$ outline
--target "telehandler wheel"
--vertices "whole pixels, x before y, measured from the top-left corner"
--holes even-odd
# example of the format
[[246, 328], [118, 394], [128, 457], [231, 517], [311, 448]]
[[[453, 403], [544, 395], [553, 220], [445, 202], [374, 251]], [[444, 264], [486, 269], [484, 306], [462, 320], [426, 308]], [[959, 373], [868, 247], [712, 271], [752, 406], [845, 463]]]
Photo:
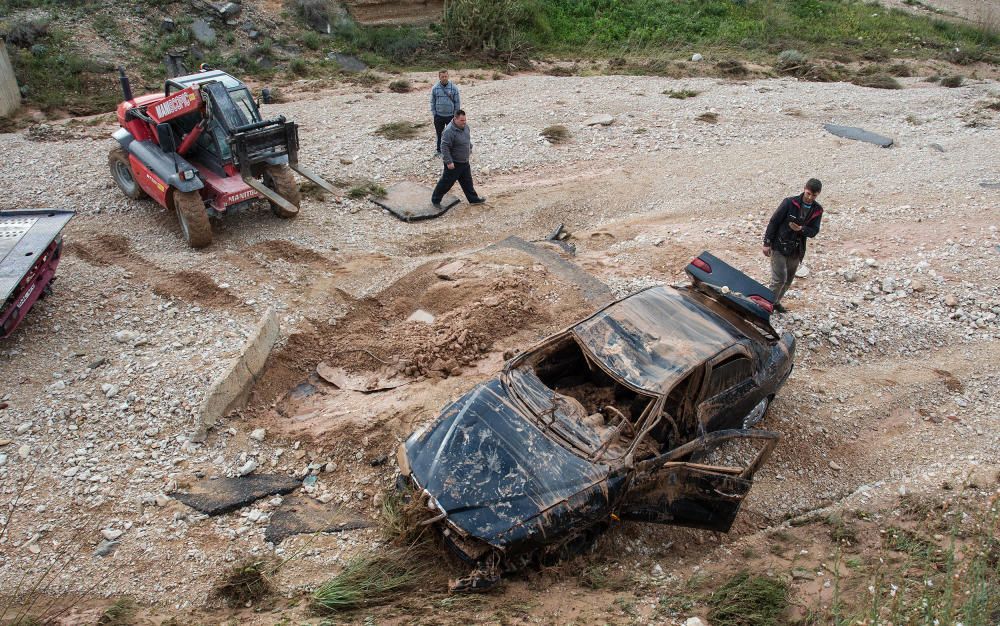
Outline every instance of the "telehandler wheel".
[[210, 222], [203, 200], [197, 191], [189, 192], [183, 192], [172, 190], [173, 202], [184, 240], [193, 248], [202, 248], [209, 245], [212, 241], [212, 232]]
[[299, 211], [297, 209], [301, 203], [301, 197], [299, 187], [290, 168], [286, 165], [268, 165], [265, 170], [263, 181], [266, 186], [274, 191], [296, 207], [296, 211], [290, 211], [270, 201], [271, 211], [278, 217], [287, 219], [296, 217]]
[[136, 200], [146, 197], [147, 195], [138, 184], [134, 177], [127, 152], [120, 146], [113, 149], [109, 152], [108, 161], [112, 176], [115, 182], [127, 197]]

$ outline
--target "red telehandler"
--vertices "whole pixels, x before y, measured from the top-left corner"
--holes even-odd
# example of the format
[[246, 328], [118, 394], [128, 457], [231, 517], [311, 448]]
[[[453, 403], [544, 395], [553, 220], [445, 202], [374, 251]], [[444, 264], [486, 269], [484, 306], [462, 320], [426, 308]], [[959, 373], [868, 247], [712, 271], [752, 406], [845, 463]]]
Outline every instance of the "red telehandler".
[[292, 169], [326, 190], [335, 191], [332, 186], [315, 173], [298, 163], [298, 125], [281, 117], [264, 121], [249, 90], [243, 82], [220, 70], [208, 70], [167, 79], [163, 93], [134, 97], [124, 70], [120, 68], [119, 75], [125, 101], [117, 106], [117, 116], [121, 128], [112, 135], [119, 145], [109, 153], [109, 164], [112, 176], [121, 190], [133, 200], [148, 196], [163, 206], [176, 212], [184, 239], [191, 247], [200, 248], [209, 245], [213, 239], [209, 217], [220, 217], [253, 206], [262, 198], [266, 199], [275, 215], [282, 218], [293, 218], [299, 213], [300, 193]]

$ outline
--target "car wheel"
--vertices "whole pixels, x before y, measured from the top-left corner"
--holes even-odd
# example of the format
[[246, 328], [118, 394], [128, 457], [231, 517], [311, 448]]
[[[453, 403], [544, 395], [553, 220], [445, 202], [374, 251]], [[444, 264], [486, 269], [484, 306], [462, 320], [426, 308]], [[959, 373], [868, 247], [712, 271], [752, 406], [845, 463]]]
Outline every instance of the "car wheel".
[[141, 199], [147, 195], [141, 188], [135, 180], [127, 152], [122, 147], [116, 147], [110, 151], [108, 158], [108, 162], [113, 179], [118, 186], [127, 197], [136, 200]]
[[771, 396], [767, 396], [760, 401], [743, 419], [743, 429], [748, 429], [752, 428], [762, 420], [765, 415], [771, 400]]

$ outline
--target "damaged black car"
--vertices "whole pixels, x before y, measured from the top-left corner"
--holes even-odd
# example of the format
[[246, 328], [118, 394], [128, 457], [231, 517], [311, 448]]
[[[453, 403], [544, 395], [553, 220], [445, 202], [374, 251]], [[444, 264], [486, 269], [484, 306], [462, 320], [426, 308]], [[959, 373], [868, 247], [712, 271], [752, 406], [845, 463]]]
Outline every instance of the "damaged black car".
[[507, 362], [499, 376], [476, 387], [447, 407], [433, 423], [413, 433], [400, 449], [400, 470], [435, 513], [428, 521], [439, 527], [448, 545], [474, 568], [470, 576], [455, 583], [458, 590], [475, 590], [495, 585], [502, 573], [541, 558], [557, 557], [588, 544], [614, 520], [636, 520], [728, 532], [759, 468], [778, 441], [777, 433], [754, 429], [792, 370], [794, 339], [790, 333], [778, 334], [770, 324], [773, 293], [706, 251], [686, 267], [691, 285], [652, 287], [618, 301]]

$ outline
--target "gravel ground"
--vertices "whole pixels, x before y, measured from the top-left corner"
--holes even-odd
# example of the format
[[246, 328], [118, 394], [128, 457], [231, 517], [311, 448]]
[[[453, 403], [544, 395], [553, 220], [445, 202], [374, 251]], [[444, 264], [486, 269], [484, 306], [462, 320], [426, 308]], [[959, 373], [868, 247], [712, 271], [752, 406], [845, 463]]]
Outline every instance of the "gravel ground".
[[[999, 113], [983, 106], [1000, 95], [996, 82], [974, 80], [955, 90], [908, 78], [899, 92], [785, 80], [735, 81], [641, 77], [517, 77], [494, 81], [458, 74], [473, 133], [476, 184], [491, 201], [485, 206], [460, 205], [439, 220], [404, 225], [366, 201], [333, 196], [306, 199], [300, 218], [282, 222], [264, 211], [244, 213], [215, 226], [216, 240], [205, 252], [186, 249], [171, 216], [150, 201], [127, 201], [112, 184], [105, 165], [111, 128], [101, 122], [0, 135], [0, 208], [62, 207], [80, 212], [65, 232], [67, 248], [53, 296], [38, 304], [16, 335], [0, 350], [0, 503], [18, 502], [1, 543], [0, 588], [11, 591], [23, 571], [39, 572], [61, 553], [70, 560], [50, 590], [111, 597], [128, 593], [170, 611], [203, 605], [219, 568], [243, 555], [275, 553], [263, 540], [263, 527], [280, 498], [211, 520], [164, 496], [197, 476], [233, 475], [251, 459], [272, 471], [318, 476], [306, 491], [374, 516], [373, 498], [395, 470], [370, 467], [371, 450], [389, 450], [414, 422], [405, 421], [393, 431], [313, 440], [247, 437], [275, 416], [235, 416], [202, 445], [189, 440], [207, 383], [224, 367], [267, 306], [279, 310], [284, 339], [338, 319], [362, 297], [377, 295], [423, 263], [457, 257], [512, 234], [536, 240], [564, 222], [578, 251], [575, 261], [623, 294], [655, 282], [680, 280], [685, 261], [705, 247], [761, 278], [768, 274], [758, 241], [772, 209], [811, 176], [823, 178], [824, 228], [805, 259], [810, 273], [795, 284], [779, 324], [800, 338], [795, 373], [764, 423], [784, 436], [744, 507], [735, 536], [836, 501], [860, 489], [911, 489], [943, 468], [998, 464], [1000, 403], [996, 342], [1000, 334], [1000, 242], [996, 194], [979, 183], [1000, 183]], [[284, 115], [302, 124], [302, 160], [332, 179], [434, 182], [438, 172], [429, 125], [418, 140], [393, 142], [372, 134], [381, 124], [402, 120], [422, 122], [431, 75], [413, 75], [419, 91], [404, 95], [339, 88], [267, 108], [265, 116]], [[376, 538], [373, 530], [284, 542], [277, 554], [307, 546], [282, 585], [309, 588]], [[432, 408], [491, 372], [476, 370], [442, 385], [421, 385], [404, 400]], [[896, 139], [891, 150], [835, 138], [821, 128], [827, 122], [860, 126]], [[553, 147], [539, 138], [539, 130], [557, 122], [570, 127], [571, 142]], [[615, 116], [613, 125], [586, 126], [584, 122], [598, 113]], [[693, 88], [699, 96], [675, 101], [662, 92]], [[536, 334], [521, 333], [507, 343], [530, 344]], [[697, 119], [706, 111], [718, 114], [715, 124]]]

